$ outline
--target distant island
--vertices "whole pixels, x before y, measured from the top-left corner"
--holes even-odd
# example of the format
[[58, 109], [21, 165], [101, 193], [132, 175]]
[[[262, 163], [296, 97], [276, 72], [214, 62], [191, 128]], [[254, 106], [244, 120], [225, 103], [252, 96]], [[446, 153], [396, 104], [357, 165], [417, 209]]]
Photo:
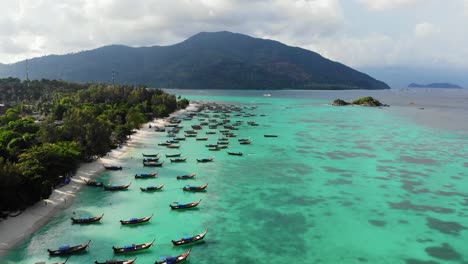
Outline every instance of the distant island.
[[408, 85], [408, 87], [413, 88], [447, 88], [456, 89], [460, 89], [462, 88], [461, 86], [449, 83], [438, 83], [422, 84], [412, 83]]
[[204, 32], [195, 35], [180, 43], [169, 46], [131, 47], [120, 45], [113, 45], [76, 53], [40, 57], [11, 64], [0, 65], [0, 77], [26, 78], [25, 70], [28, 62], [29, 79], [56, 79], [75, 82], [113, 82], [126, 85], [145, 84], [150, 87], [161, 88], [204, 89], [286, 89], [319, 90], [370, 89], [390, 89], [387, 84], [342, 64], [323, 57], [319, 54], [302, 48], [288, 46], [276, 41], [251, 37], [246, 35], [223, 31], [210, 33]]
[[382, 104], [379, 100], [372, 98], [374, 97], [366, 96], [368, 97], [363, 97], [352, 101], [351, 103], [349, 102], [347, 102], [341, 99], [337, 99], [332, 102], [332, 105], [335, 106], [342, 106], [355, 105], [373, 107], [386, 106], [390, 106], [386, 104]]

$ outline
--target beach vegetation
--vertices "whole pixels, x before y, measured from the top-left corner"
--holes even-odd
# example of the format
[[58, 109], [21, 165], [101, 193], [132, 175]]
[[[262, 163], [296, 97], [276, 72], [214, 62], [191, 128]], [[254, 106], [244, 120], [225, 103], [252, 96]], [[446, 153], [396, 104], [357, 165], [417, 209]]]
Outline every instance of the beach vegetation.
[[165, 117], [179, 108], [185, 108], [189, 103], [187, 99], [182, 98], [178, 100], [175, 95], [170, 95], [159, 89], [149, 89], [144, 86], [133, 86], [90, 83], [80, 84], [47, 80], [24, 81], [14, 78], [0, 79], [0, 91], [2, 103], [9, 106], [4, 115], [0, 116], [0, 210], [11, 210], [23, 208], [49, 196], [55, 187], [68, 182], [82, 161], [92, 161], [107, 154], [112, 148], [120, 145], [145, 123], [157, 117]]

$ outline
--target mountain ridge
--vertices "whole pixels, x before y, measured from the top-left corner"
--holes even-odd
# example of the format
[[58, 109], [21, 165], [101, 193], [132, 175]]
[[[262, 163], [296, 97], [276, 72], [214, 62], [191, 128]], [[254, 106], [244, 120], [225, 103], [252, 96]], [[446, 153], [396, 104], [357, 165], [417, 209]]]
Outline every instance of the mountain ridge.
[[[146, 84], [154, 87], [192, 89], [358, 89], [389, 89], [388, 85], [338, 62], [331, 61], [317, 53], [297, 47], [288, 46], [278, 41], [256, 38], [238, 33], [222, 32], [201, 32], [177, 44], [166, 46], [132, 47], [121, 45], [108, 45], [96, 49], [61, 55], [49, 55], [28, 60], [30, 72], [30, 79], [59, 79], [80, 82], [110, 82], [114, 71], [116, 82], [124, 84]], [[26, 61], [20, 61], [0, 68], [0, 77], [25, 77]]]

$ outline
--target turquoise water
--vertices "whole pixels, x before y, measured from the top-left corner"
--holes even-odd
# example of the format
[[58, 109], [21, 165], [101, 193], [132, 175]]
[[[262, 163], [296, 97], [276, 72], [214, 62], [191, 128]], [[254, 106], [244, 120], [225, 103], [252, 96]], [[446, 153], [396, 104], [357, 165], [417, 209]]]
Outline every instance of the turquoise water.
[[[216, 152], [208, 151], [204, 144], [215, 143], [219, 135], [208, 135], [208, 142], [187, 138], [179, 150], [169, 150], [156, 144], [167, 139], [163, 133], [154, 133], [154, 138], [131, 149], [120, 161], [125, 170], [104, 173], [99, 180], [117, 184], [133, 182], [128, 191], [108, 192], [94, 188], [85, 188], [70, 207], [59, 213], [46, 225], [7, 256], [2, 263], [15, 263], [56, 262], [65, 258], [48, 256], [46, 249], [66, 244], [76, 245], [92, 240], [88, 253], [71, 256], [69, 263], [91, 263], [113, 258], [128, 259], [138, 256], [137, 263], [153, 263], [162, 256], [182, 254], [190, 247], [173, 247], [170, 241], [184, 236], [198, 234], [209, 228], [205, 243], [193, 246], [190, 263], [402, 263], [410, 264], [433, 263], [466, 263], [468, 259], [467, 247], [468, 235], [468, 152], [466, 135], [419, 125], [401, 114], [406, 109], [398, 108], [329, 107], [325, 104], [335, 98], [336, 93], [330, 93], [331, 99], [291, 91], [281, 98], [260, 96], [262, 92], [248, 92], [226, 96], [220, 95], [188, 94], [189, 99], [232, 103], [247, 106], [256, 105], [255, 117], [231, 117], [231, 120], [255, 121], [261, 125], [257, 127], [242, 125], [237, 133], [239, 138], [250, 137], [253, 145], [239, 145], [236, 138], [231, 139], [230, 151], [243, 151], [244, 157], [230, 156], [223, 150]], [[141, 165], [141, 153], [157, 152], [161, 154], [181, 152], [188, 158], [186, 163], [171, 164], [167, 158], [157, 179], [135, 180], [133, 174], [155, 171]], [[157, 243], [151, 249], [137, 254], [114, 256], [111, 247], [149, 242], [155, 238]], [[87, 226], [72, 225], [69, 219], [73, 212], [82, 215], [105, 215], [101, 223]], [[201, 199], [201, 203], [196, 210], [171, 211], [168, 205], [175, 201], [190, 202]], [[133, 227], [121, 226], [118, 220], [147, 216], [155, 213], [150, 223]], [[210, 183], [206, 193], [187, 193], [180, 189], [187, 184], [199, 185]], [[138, 187], [165, 184], [162, 192], [144, 193]], [[179, 181], [175, 179], [178, 174], [198, 173], [195, 180]], [[197, 164], [195, 158], [216, 157], [213, 163]], [[192, 121], [184, 121], [185, 129], [198, 122], [196, 118]], [[262, 134], [278, 134], [279, 138], [264, 138]]]

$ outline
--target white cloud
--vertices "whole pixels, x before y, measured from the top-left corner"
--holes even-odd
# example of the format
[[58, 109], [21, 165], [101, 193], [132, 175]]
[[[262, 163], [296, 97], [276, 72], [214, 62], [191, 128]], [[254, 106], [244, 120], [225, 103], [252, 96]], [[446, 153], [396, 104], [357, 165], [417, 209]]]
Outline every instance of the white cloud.
[[434, 35], [440, 32], [440, 29], [434, 25], [430, 23], [424, 22], [425, 23], [420, 23], [415, 25], [414, 32], [416, 37], [423, 38], [429, 37]]
[[419, 3], [424, 2], [421, 0], [359, 0], [361, 3], [365, 5], [368, 9], [375, 10], [385, 10], [389, 9], [405, 7], [413, 5], [417, 3]]
[[[463, 26], [467, 21], [463, 14], [463, 4], [468, 17], [468, 0], [456, 0], [452, 3], [432, 0], [347, 0], [179, 0], [175, 1], [159, 0], [71, 0], [64, 1], [48, 0], [2, 0], [0, 11], [0, 62], [8, 63], [32, 57], [81, 51], [111, 44], [121, 44], [133, 46], [167, 45], [179, 42], [201, 31], [217, 31], [226, 30], [280, 41], [292, 46], [298, 46], [314, 50], [327, 57], [352, 66], [392, 65], [409, 63], [422, 65], [436, 61], [442, 61], [447, 64], [468, 65], [464, 59], [468, 51], [468, 37]], [[437, 26], [424, 21], [433, 15], [437, 15]], [[372, 10], [386, 10], [385, 14], [368, 12], [362, 5]], [[424, 8], [415, 10], [412, 5], [425, 3]]]
[[0, 62], [12, 62], [29, 57], [50, 54], [59, 54], [95, 48], [103, 45], [120, 44], [135, 46], [168, 45], [183, 40], [201, 31], [213, 31], [228, 30], [253, 35], [258, 37], [279, 36], [283, 39], [306, 39], [312, 36], [326, 36], [335, 33], [343, 24], [343, 18], [339, 0], [182, 0], [178, 1], [156, 0], [71, 0], [67, 1], [43, 0], [3, 0], [0, 12]]
[[330, 59], [344, 63], [350, 66], [363, 66], [386, 65], [391, 65], [395, 63], [401, 48], [397, 40], [395, 40], [386, 35], [377, 33], [370, 33], [369, 35], [360, 37], [352, 36], [341, 36], [337, 38], [319, 38], [315, 39], [313, 44], [306, 47], [310, 49], [314, 50], [326, 57]]

